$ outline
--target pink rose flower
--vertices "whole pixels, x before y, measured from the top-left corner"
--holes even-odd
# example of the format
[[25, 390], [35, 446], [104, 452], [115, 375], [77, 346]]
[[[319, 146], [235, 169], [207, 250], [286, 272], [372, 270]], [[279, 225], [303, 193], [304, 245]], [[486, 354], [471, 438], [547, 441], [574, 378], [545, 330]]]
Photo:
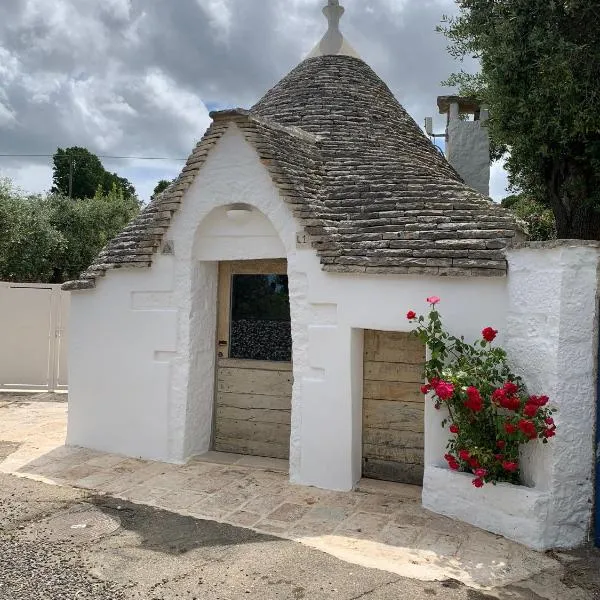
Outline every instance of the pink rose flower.
[[426, 299], [427, 302], [432, 305], [435, 305], [441, 301], [441, 300], [439, 297], [435, 296], [431, 296]]
[[435, 392], [441, 400], [447, 400], [453, 396], [454, 390], [454, 386], [451, 382], [440, 381], [435, 388]]

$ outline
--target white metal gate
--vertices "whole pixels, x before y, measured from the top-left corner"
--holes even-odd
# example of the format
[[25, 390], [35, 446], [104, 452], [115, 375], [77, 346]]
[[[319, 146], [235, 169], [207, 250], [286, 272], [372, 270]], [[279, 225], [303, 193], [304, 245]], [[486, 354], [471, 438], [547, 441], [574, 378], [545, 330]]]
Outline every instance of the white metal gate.
[[9, 390], [45, 390], [54, 391], [67, 389], [67, 337], [70, 294], [60, 290], [61, 285], [5, 283], [0, 281], [0, 389]]

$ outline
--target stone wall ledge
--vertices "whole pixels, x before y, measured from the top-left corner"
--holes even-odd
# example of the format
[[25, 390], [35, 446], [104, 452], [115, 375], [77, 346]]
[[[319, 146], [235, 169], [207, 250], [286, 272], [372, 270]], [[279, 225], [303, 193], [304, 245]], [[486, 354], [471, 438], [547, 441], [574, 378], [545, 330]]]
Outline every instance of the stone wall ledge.
[[[445, 516], [463, 521], [475, 526], [500, 535], [539, 551], [544, 551], [558, 546], [555, 540], [549, 540], [547, 518], [551, 502], [549, 491], [503, 483], [495, 485], [487, 484], [482, 489], [477, 489], [472, 485], [473, 475], [454, 472], [442, 467], [427, 466], [425, 470], [422, 499], [424, 508]], [[579, 544], [567, 538], [564, 541], [566, 547], [573, 547]]]

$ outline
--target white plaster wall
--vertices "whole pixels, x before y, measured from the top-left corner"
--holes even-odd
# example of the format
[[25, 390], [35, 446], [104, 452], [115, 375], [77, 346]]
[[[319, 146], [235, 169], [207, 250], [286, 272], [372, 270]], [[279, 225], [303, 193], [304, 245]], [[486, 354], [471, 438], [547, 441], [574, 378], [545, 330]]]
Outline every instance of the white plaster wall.
[[490, 173], [490, 150], [489, 133], [484, 121], [462, 121], [457, 119], [450, 120], [448, 125], [446, 155], [449, 162], [458, 172], [464, 180], [466, 184], [489, 197]]
[[577, 546], [587, 541], [590, 530], [593, 501], [594, 436], [596, 401], [597, 312], [597, 284], [598, 252], [597, 248], [564, 244], [553, 247], [525, 248], [509, 252], [510, 270], [508, 280], [509, 302], [507, 321], [508, 334], [504, 344], [514, 368], [524, 379], [531, 393], [549, 395], [558, 412], [555, 418], [558, 428], [556, 437], [546, 446], [540, 443], [527, 446], [522, 458], [525, 480], [530, 488], [505, 485], [475, 491], [470, 484], [470, 478], [435, 466], [426, 469], [423, 496], [424, 505], [434, 511], [469, 522], [541, 550], [555, 547], [568, 548]]
[[[250, 255], [255, 259], [282, 258], [286, 256], [287, 251], [276, 230], [266, 216], [257, 209], [240, 218], [232, 220], [227, 215], [227, 207], [220, 207], [215, 209], [204, 218], [196, 234], [195, 258], [202, 261], [221, 260], [236, 260], [247, 259]], [[264, 187], [265, 182], [260, 182], [264, 185], [260, 189]], [[271, 189], [268, 195], [272, 195]]]
[[159, 460], [173, 459], [168, 450], [168, 437], [170, 378], [170, 360], [177, 347], [176, 332], [177, 312], [172, 303], [173, 273], [173, 258], [158, 255], [152, 269], [115, 271], [98, 280], [96, 289], [92, 292], [72, 292], [70, 320], [72, 331], [69, 342], [69, 402], [67, 443], [120, 454]]

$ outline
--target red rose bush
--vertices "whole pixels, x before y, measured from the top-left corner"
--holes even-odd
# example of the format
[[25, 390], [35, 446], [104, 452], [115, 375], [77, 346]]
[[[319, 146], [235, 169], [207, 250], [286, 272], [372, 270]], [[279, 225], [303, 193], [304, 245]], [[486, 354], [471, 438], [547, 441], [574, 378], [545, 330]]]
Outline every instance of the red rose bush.
[[487, 483], [506, 482], [520, 484], [520, 470], [519, 459], [521, 446], [535, 440], [546, 443], [555, 435], [556, 427], [552, 416], [555, 411], [548, 406], [549, 397], [529, 395], [521, 379], [513, 374], [508, 364], [506, 352], [502, 348], [492, 346], [498, 331], [489, 326], [482, 330], [481, 339], [472, 344], [448, 334], [443, 328], [440, 314], [436, 307], [440, 300], [436, 295], [426, 299], [431, 306], [428, 317], [417, 315], [412, 309], [406, 316], [416, 326], [414, 332], [429, 348], [430, 357], [425, 366], [425, 376], [428, 383], [422, 386], [421, 391], [432, 396], [437, 410], [445, 406], [449, 416], [442, 424], [453, 434], [448, 443], [445, 459], [450, 469], [474, 474], [473, 485], [479, 489]]

